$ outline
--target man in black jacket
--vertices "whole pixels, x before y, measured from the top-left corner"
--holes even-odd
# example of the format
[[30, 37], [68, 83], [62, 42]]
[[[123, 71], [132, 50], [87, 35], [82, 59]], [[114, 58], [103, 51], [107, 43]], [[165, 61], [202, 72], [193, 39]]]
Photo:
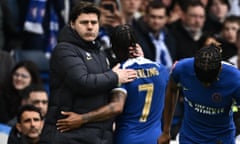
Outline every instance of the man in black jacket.
[[40, 136], [44, 123], [43, 117], [41, 113], [40, 109], [39, 109], [32, 105], [25, 105], [20, 108], [18, 113], [17, 116], [17, 121], [16, 126], [12, 128], [10, 135], [8, 138], [8, 144], [38, 144]]
[[[74, 144], [78, 143], [81, 144], [85, 143], [90, 144], [112, 144], [112, 119], [88, 123], [81, 126], [81, 127], [63, 134], [57, 130], [56, 125], [57, 120], [67, 116], [62, 115], [61, 112], [65, 111], [69, 111], [82, 114], [98, 108], [108, 103], [109, 99], [110, 91], [120, 83], [125, 83], [133, 81], [136, 77], [136, 71], [129, 69], [120, 69], [118, 64], [111, 70], [105, 55], [100, 52], [100, 44], [95, 40], [98, 34], [99, 28], [99, 23], [100, 11], [91, 3], [80, 3], [73, 8], [70, 17], [70, 23], [64, 27], [60, 33], [58, 43], [52, 54], [50, 65], [50, 97], [48, 113], [46, 117], [45, 124], [40, 140], [40, 144]], [[70, 115], [69, 115], [66, 117], [75, 117]], [[84, 118], [88, 120], [89, 116]]]
[[175, 58], [175, 54], [176, 50], [175, 42], [172, 35], [166, 26], [167, 22], [167, 8], [159, 1], [151, 1], [147, 6], [145, 11], [145, 15], [139, 19], [135, 25], [133, 25], [137, 38], [139, 42], [143, 49], [145, 57], [152, 60], [163, 64], [169, 68], [171, 67]]

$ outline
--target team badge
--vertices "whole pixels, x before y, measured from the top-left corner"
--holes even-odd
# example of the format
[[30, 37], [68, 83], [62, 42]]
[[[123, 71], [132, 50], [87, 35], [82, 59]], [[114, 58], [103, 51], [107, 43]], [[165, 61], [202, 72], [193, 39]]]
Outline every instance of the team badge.
[[92, 58], [91, 54], [87, 52], [86, 53], [86, 58], [87, 60], [91, 60]]
[[214, 93], [212, 96], [213, 103], [214, 102], [216, 102], [217, 103], [222, 101], [222, 97], [220, 93]]

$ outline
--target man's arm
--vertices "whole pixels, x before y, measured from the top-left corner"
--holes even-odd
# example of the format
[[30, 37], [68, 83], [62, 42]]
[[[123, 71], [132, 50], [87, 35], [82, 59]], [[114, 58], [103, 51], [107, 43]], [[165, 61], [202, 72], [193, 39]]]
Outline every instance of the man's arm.
[[160, 136], [158, 140], [158, 144], [169, 144], [170, 140], [170, 130], [173, 117], [175, 110], [176, 105], [178, 98], [179, 90], [176, 83], [174, 81], [171, 77], [170, 78], [167, 89], [166, 94], [165, 100], [164, 113], [164, 122], [163, 132], [161, 136]]
[[121, 113], [123, 109], [125, 101], [127, 94], [126, 92], [118, 89], [116, 89], [112, 91], [112, 97], [110, 103], [93, 111], [83, 114], [79, 114], [72, 112], [62, 112], [61, 111], [62, 115], [67, 116], [67, 118], [61, 119], [57, 121], [57, 129], [63, 132], [78, 128], [82, 125], [86, 123], [88, 123], [105, 120], [113, 117]]

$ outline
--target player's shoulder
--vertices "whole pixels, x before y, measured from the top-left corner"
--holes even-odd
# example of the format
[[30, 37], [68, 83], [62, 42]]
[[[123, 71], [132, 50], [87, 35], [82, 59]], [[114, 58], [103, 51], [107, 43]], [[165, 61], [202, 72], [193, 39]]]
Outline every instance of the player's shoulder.
[[227, 66], [225, 67], [232, 68], [232, 67], [236, 68], [236, 66], [231, 63], [226, 61], [222, 61], [221, 64]]
[[235, 73], [240, 74], [239, 68], [238, 70], [233, 64], [232, 66], [232, 64], [225, 61], [222, 61], [222, 71], [229, 73]]
[[152, 61], [149, 59], [142, 57], [139, 57], [135, 58], [131, 58], [126, 61], [122, 64], [124, 68], [125, 67], [131, 66], [135, 64], [138, 65], [146, 65], [151, 64], [149, 65], [156, 64], [157, 66], [157, 63]]
[[185, 58], [174, 62], [172, 66], [171, 70], [178, 69], [188, 69], [188, 67], [192, 67], [193, 66], [194, 58]]

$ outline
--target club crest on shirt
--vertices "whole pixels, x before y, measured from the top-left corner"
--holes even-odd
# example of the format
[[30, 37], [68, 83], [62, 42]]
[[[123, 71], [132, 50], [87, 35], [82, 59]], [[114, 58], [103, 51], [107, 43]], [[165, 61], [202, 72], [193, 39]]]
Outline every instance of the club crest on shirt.
[[217, 103], [222, 101], [222, 97], [220, 93], [214, 93], [212, 96], [213, 103], [214, 102], [216, 102]]
[[86, 53], [86, 58], [87, 60], [91, 60], [92, 58], [91, 54], [87, 52]]

